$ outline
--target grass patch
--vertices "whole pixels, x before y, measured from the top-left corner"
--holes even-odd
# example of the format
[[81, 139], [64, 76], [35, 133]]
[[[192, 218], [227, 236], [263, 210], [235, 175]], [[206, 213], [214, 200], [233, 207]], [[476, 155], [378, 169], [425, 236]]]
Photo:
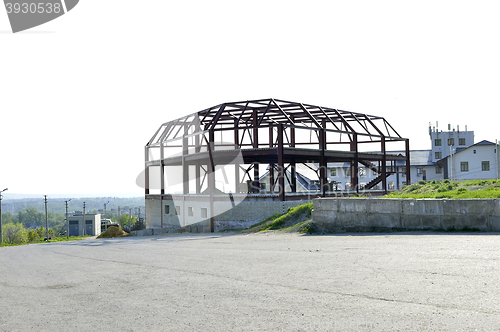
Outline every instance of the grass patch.
[[450, 181], [449, 180], [439, 181], [419, 181], [419, 182], [405, 187], [399, 191], [393, 192], [383, 197], [387, 198], [405, 198], [420, 199], [429, 198], [464, 199], [479, 199], [500, 198], [500, 180], [493, 179], [491, 180]]
[[289, 232], [297, 232], [305, 234], [314, 232], [314, 225], [311, 224], [311, 212], [313, 208], [313, 203], [307, 203], [293, 208], [289, 208], [287, 212], [283, 214], [278, 213], [260, 222], [253, 225], [243, 232], [246, 233], [274, 230], [281, 230]]
[[84, 240], [85, 238], [92, 237], [91, 235], [88, 235], [84, 236], [72, 236], [67, 239], [66, 236], [61, 236], [55, 237], [49, 240], [50, 241], [45, 241], [42, 239], [38, 239], [27, 243], [13, 244], [9, 244], [4, 242], [0, 244], [0, 247], [4, 247], [15, 246], [32, 244], [43, 243], [53, 243], [58, 242], [73, 241]]

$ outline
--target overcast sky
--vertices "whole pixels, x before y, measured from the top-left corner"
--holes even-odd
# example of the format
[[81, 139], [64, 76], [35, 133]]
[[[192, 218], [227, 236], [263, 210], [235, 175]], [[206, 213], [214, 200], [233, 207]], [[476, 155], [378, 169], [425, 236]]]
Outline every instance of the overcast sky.
[[403, 1], [146, 1], [114, 0], [98, 1], [80, 0], [79, 4], [69, 13], [53, 21], [22, 33], [12, 34], [6, 12], [0, 9], [0, 189], [9, 188], [7, 193], [118, 196], [142, 195], [144, 190], [136, 186], [135, 181], [144, 164], [144, 146], [162, 123], [224, 102], [272, 97], [385, 117], [402, 136], [410, 138], [411, 149], [430, 148], [428, 125], [439, 121], [439, 128], [445, 130], [448, 123], [475, 131], [476, 141], [500, 139], [499, 128], [500, 55], [498, 38], [500, 27], [498, 2], [432, 1], [407, 2]]

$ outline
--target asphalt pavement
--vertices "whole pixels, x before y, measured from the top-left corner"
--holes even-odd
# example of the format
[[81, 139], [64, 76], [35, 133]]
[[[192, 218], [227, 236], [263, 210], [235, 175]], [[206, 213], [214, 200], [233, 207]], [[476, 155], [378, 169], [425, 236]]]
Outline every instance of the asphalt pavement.
[[243, 235], [230, 233], [196, 234], [110, 239], [98, 239], [0, 248], [0, 331], [500, 331], [500, 235], [493, 233], [361, 233], [309, 236], [293, 234], [267, 233]]

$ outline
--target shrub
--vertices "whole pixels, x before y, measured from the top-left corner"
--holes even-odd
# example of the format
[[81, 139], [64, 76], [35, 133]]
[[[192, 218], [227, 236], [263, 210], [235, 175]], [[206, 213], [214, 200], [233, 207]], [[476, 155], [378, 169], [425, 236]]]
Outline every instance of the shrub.
[[28, 242], [28, 233], [27, 231], [22, 224], [16, 223], [9, 223], [3, 226], [3, 241], [9, 244], [23, 244]]
[[40, 237], [37, 230], [35, 229], [30, 229], [27, 231], [28, 241], [28, 242], [32, 242], [36, 240], [40, 239]]

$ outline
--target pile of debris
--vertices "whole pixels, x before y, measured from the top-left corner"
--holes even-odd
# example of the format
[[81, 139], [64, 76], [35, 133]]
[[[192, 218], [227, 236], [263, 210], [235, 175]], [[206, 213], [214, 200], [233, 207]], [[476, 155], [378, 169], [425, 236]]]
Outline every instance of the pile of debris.
[[119, 227], [112, 225], [114, 226], [108, 227], [108, 228], [105, 232], [101, 233], [97, 238], [111, 238], [124, 237], [129, 236], [129, 233], [128, 233], [124, 231]]

